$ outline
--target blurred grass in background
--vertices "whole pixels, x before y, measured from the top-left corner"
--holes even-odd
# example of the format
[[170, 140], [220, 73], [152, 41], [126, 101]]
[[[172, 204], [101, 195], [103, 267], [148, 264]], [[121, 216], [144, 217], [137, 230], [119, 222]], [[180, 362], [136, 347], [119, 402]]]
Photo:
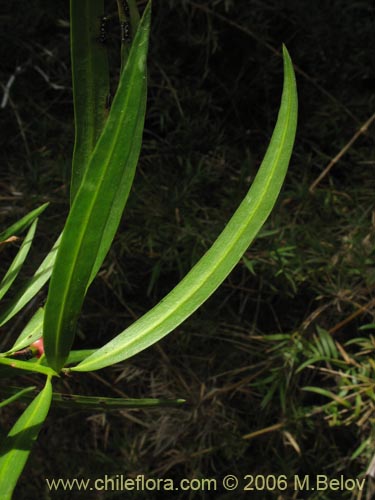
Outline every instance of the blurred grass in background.
[[[360, 131], [375, 109], [374, 78], [371, 62], [374, 10], [367, 1], [338, 0], [327, 3], [302, 1], [212, 0], [203, 1], [171, 0], [154, 3], [149, 65], [149, 100], [142, 157], [121, 229], [98, 278], [90, 290], [80, 327], [79, 348], [101, 345], [161, 299], [210, 246], [246, 192], [262, 159], [276, 118], [282, 83], [281, 42], [286, 44], [296, 65], [300, 104], [298, 136], [290, 168], [277, 208], [245, 258], [211, 299], [177, 331], [151, 349], [113, 368], [60, 381], [64, 392], [136, 397], [183, 397], [189, 401], [184, 409], [140, 410], [93, 414], [53, 410], [17, 490], [17, 498], [66, 498], [68, 493], [47, 493], [43, 477], [101, 477], [105, 474], [147, 474], [151, 477], [222, 477], [226, 474], [315, 474], [363, 476], [374, 453], [374, 238], [374, 125]], [[0, 216], [4, 227], [44, 201], [52, 202], [39, 223], [38, 249], [34, 248], [34, 266], [40, 261], [62, 227], [68, 208], [69, 169], [74, 137], [69, 57], [68, 1], [8, 2], [1, 15], [1, 143], [2, 159]], [[115, 4], [108, 1], [107, 14], [111, 19], [108, 46], [114, 89], [118, 75], [120, 32], [115, 20]], [[342, 155], [317, 185], [318, 177], [341, 151]], [[312, 492], [310, 498], [335, 498], [333, 493]], [[120, 498], [122, 494], [109, 493], [89, 498]], [[10, 409], [3, 413], [1, 426], [6, 430]], [[197, 492], [176, 498], [210, 498]], [[1, 254], [4, 263], [11, 259], [9, 249]], [[13, 74], [15, 78], [7, 97], [6, 88]], [[351, 498], [350, 492], [341, 492], [337, 498]], [[254, 498], [268, 498], [264, 491]], [[19, 323], [8, 327], [18, 332]]]

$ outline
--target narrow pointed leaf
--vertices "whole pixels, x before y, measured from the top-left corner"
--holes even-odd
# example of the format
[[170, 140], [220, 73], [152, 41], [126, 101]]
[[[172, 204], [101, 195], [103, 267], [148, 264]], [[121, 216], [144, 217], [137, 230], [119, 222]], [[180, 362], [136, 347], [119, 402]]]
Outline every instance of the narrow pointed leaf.
[[45, 387], [26, 409], [22, 414], [10, 431], [8, 435], [1, 445], [0, 452], [0, 495], [3, 500], [11, 499], [13, 491], [25, 465], [33, 445], [37, 438], [40, 429], [47, 416], [51, 401], [52, 393], [51, 381], [47, 379]]
[[23, 400], [26, 394], [32, 393], [36, 388], [35, 386], [30, 386], [32, 387], [24, 388], [25, 389], [19, 388], [14, 388], [14, 391], [8, 391], [8, 387], [5, 388], [5, 393], [8, 394], [12, 394], [11, 396], [4, 400], [0, 401], [0, 408], [4, 407], [9, 404], [10, 404], [19, 399]]
[[82, 180], [90, 158], [104, 125], [108, 113], [107, 104], [109, 93], [109, 71], [106, 44], [106, 23], [103, 19], [104, 11], [104, 0], [70, 0], [70, 28], [72, 75], [75, 125], [75, 143], [72, 164], [71, 193], [71, 202], [73, 200]]
[[45, 209], [49, 205], [46, 203], [36, 209], [30, 212], [18, 221], [12, 225], [0, 234], [0, 242], [7, 240], [11, 236], [13, 236], [21, 232], [31, 224]]
[[32, 242], [35, 234], [37, 223], [37, 218], [32, 224], [20, 248], [12, 262], [7, 272], [2, 280], [0, 284], [0, 299], [2, 299], [9, 289], [19, 273], [26, 258], [31, 247]]
[[7, 353], [7, 354], [23, 349], [29, 345], [34, 342], [42, 336], [43, 326], [44, 312], [43, 308], [39, 308], [24, 328], [12, 347]]
[[48, 280], [50, 278], [54, 264], [58, 247], [60, 243], [61, 235], [60, 236], [33, 276], [18, 294], [11, 301], [5, 310], [0, 315], [0, 327], [9, 321], [15, 315], [38, 293]]
[[22, 370], [32, 372], [39, 373], [50, 376], [57, 376], [58, 374], [50, 367], [39, 364], [37, 360], [24, 361], [13, 358], [5, 357], [0, 357], [0, 365], [4, 365], [12, 368], [16, 371], [17, 370]]
[[82, 182], [77, 193], [66, 223], [51, 280], [45, 312], [44, 333], [45, 351], [49, 364], [58, 371], [64, 365], [73, 341], [78, 317], [88, 285], [92, 279], [93, 269], [98, 269], [114, 237], [130, 190], [141, 145], [145, 106], [145, 95], [146, 61], [150, 22], [150, 4], [145, 11], [133, 42], [129, 57], [118, 87], [106, 125], [94, 151]]
[[138, 161], [144, 125], [144, 118], [146, 109], [147, 91], [146, 79], [145, 78], [141, 91], [140, 104], [138, 114], [137, 123], [134, 132], [134, 141], [128, 155], [128, 177], [124, 171], [124, 181], [115, 194], [113, 192], [113, 201], [109, 211], [107, 223], [103, 230], [102, 236], [97, 253], [96, 259], [92, 269], [88, 285], [90, 285], [99, 271], [104, 259], [108, 252], [121, 219], [133, 179], [134, 179], [135, 169]]
[[268, 217], [276, 201], [286, 173], [291, 154], [295, 136], [297, 119], [297, 94], [293, 66], [286, 48], [284, 46], [284, 85], [278, 119], [267, 151], [258, 173], [248, 193], [223, 231], [210, 249], [175, 288], [158, 304], [142, 317], [91, 356], [72, 369], [78, 371], [89, 371], [98, 369], [126, 359], [155, 343], [179, 325], [207, 299], [223, 281], [240, 259]]
[[312, 392], [323, 396], [333, 400], [345, 407], [350, 408], [352, 407], [351, 403], [343, 398], [334, 393], [330, 391], [320, 387], [306, 386], [307, 387], [302, 387], [302, 390]]
[[[152, 408], [178, 406], [186, 402], [184, 399], [170, 399], [148, 398], [141, 399], [129, 398], [115, 398], [95, 396], [85, 396], [73, 394], [53, 393], [52, 400], [55, 406], [72, 409], [89, 410], [113, 410], [127, 408]], [[22, 401], [30, 401], [35, 395], [35, 388], [28, 388], [23, 391], [18, 387], [5, 387], [0, 389], [1, 393], [8, 395], [13, 394], [5, 401], [9, 401], [16, 397]]]

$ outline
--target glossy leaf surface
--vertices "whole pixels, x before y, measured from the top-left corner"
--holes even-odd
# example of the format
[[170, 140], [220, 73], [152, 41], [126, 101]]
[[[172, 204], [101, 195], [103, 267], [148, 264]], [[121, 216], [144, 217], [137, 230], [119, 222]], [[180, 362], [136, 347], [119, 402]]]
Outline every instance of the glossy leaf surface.
[[19, 476], [22, 472], [32, 447], [38, 435], [40, 429], [47, 416], [51, 401], [52, 395], [52, 388], [50, 380], [47, 379], [45, 387], [26, 409], [19, 418], [1, 445], [0, 452], [0, 497], [4, 500], [12, 499], [12, 494]]
[[81, 184], [76, 195], [66, 223], [51, 280], [45, 312], [44, 333], [45, 351], [49, 364], [57, 370], [61, 369], [69, 353], [74, 337], [77, 321], [88, 286], [103, 260], [110, 246], [118, 226], [132, 183], [141, 146], [145, 108], [146, 62], [150, 25], [150, 4], [145, 10], [134, 40], [126, 66], [122, 73], [119, 85], [105, 127], [92, 155]]
[[51, 368], [38, 363], [35, 359], [28, 361], [24, 361], [13, 358], [5, 357], [1, 354], [0, 361], [0, 365], [4, 365], [14, 369], [14, 371], [18, 370], [22, 370], [31, 372], [40, 373], [45, 375], [54, 376], [58, 374]]
[[215, 290], [223, 281], [240, 259], [268, 217], [276, 201], [285, 177], [292, 151], [296, 131], [297, 117], [297, 96], [295, 79], [292, 62], [284, 46], [284, 84], [280, 108], [276, 125], [269, 146], [257, 175], [248, 193], [221, 234], [209, 250], [184, 278], [160, 303], [103, 347], [71, 370], [88, 371], [99, 369], [124, 360], [155, 343], [179, 325], [199, 307]]

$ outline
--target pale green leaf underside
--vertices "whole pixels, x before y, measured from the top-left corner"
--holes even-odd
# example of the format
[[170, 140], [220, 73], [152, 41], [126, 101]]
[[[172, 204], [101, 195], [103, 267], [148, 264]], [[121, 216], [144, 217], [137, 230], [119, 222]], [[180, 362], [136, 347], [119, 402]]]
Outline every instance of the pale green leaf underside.
[[155, 343], [179, 325], [207, 299], [223, 281], [240, 259], [268, 217], [276, 201], [285, 177], [294, 142], [297, 120], [297, 96], [295, 78], [292, 63], [284, 46], [284, 85], [278, 119], [267, 151], [258, 173], [248, 193], [223, 231], [210, 249], [175, 288], [156, 306], [99, 350], [72, 369], [76, 371], [89, 371], [99, 369], [124, 360]]
[[19, 418], [10, 431], [6, 439], [2, 442], [0, 450], [0, 490], [2, 500], [7, 500], [12, 498], [12, 494], [19, 476], [22, 472], [32, 447], [38, 435], [40, 429], [47, 416], [51, 401], [52, 393], [51, 381], [47, 379], [45, 387], [26, 409]]

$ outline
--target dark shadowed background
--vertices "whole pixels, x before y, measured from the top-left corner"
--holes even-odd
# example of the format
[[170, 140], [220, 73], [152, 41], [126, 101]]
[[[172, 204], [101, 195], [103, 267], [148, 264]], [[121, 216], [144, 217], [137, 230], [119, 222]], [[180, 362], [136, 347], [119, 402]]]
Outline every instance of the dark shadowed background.
[[[126, 492], [48, 492], [44, 478], [98, 478], [105, 474], [170, 478], [221, 478], [228, 474], [286, 475], [290, 481], [294, 475], [363, 477], [374, 453], [374, 344], [375, 226], [374, 197], [374, 8], [369, 1], [248, 0], [154, 1], [149, 61], [148, 107], [142, 153], [133, 188], [118, 236], [87, 298], [75, 346], [82, 349], [100, 346], [159, 301], [181, 278], [213, 242], [247, 191], [265, 152], [277, 117], [282, 81], [281, 45], [285, 43], [295, 64], [299, 97], [299, 124], [295, 148], [285, 185], [272, 215], [256, 241], [224, 284], [192, 318], [154, 347], [115, 367], [60, 380], [60, 391], [110, 396], [184, 398], [188, 403], [180, 409], [137, 410], [95, 413], [53, 408], [19, 484], [15, 498], [164, 498], [166, 494]], [[0, 205], [1, 225], [5, 227], [47, 200], [51, 204], [40, 219], [37, 239], [24, 278], [31, 274], [55, 240], [67, 215], [70, 163], [74, 136], [69, 54], [69, 6], [67, 0], [34, 2], [7, 1], [0, 15], [1, 150]], [[114, 90], [118, 76], [120, 35], [114, 2], [107, 2], [106, 13], [111, 19], [108, 46]], [[175, 498], [240, 498], [220, 487], [217, 492], [175, 492]], [[310, 491], [308, 499], [358, 498], [359, 491]], [[297, 498], [291, 486], [282, 492], [249, 491], [253, 498]], [[1, 413], [1, 428], [4, 433], [21, 409], [21, 404]], [[25, 317], [9, 326], [17, 336]], [[2, 252], [3, 270], [14, 254]], [[46, 292], [41, 293], [33, 308], [43, 303]], [[31, 376], [22, 376], [29, 383], [42, 383]]]

